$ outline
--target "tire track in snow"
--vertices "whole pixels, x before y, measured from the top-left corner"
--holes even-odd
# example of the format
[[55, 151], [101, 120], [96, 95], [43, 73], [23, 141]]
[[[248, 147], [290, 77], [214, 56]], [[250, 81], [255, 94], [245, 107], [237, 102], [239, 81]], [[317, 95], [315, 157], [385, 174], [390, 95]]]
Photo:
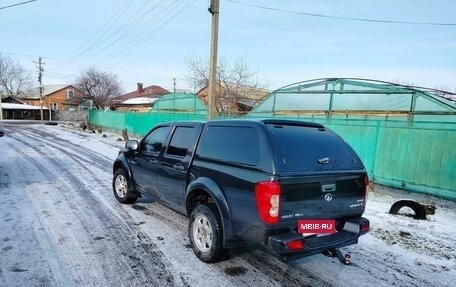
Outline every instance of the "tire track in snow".
[[56, 149], [67, 155], [72, 157], [77, 163], [76, 159], [97, 167], [102, 170], [108, 169], [109, 170], [112, 168], [113, 160], [101, 154], [95, 152], [85, 147], [80, 145], [76, 145], [67, 140], [63, 140], [55, 135], [42, 130], [33, 129], [33, 132], [25, 130], [20, 132], [32, 138], [37, 141], [42, 142], [43, 144], [51, 146]]
[[21, 174], [18, 170], [18, 162], [22, 159], [16, 159], [12, 160], [9, 150], [2, 150], [3, 153], [0, 159], [0, 189], [1, 193], [0, 210], [0, 221], [4, 221], [0, 224], [0, 286], [73, 286], [68, 280], [64, 270], [61, 267], [62, 262], [51, 252], [52, 246], [48, 241], [39, 212], [34, 208], [23, 187], [27, 184], [25, 177], [16, 178], [16, 174]]
[[[104, 277], [108, 285], [124, 286], [126, 280], [140, 284], [148, 284], [164, 286], [174, 286], [176, 282], [172, 274], [168, 272], [169, 267], [162, 253], [156, 250], [156, 246], [144, 235], [130, 229], [126, 222], [120, 222], [105, 209], [97, 200], [90, 191], [90, 187], [86, 185], [79, 179], [60, 161], [53, 157], [49, 157], [49, 151], [43, 150], [24, 140], [19, 136], [14, 135], [13, 138], [32, 149], [57, 168], [56, 171], [49, 170], [34, 158], [28, 155], [15, 145], [9, 146], [23, 156], [42, 173], [45, 178], [51, 182], [62, 175], [66, 182], [58, 181], [58, 191], [74, 213], [76, 213], [86, 234], [95, 241], [90, 243], [95, 246], [93, 251], [107, 253], [102, 267], [110, 270]], [[84, 280], [81, 273], [77, 281]], [[109, 240], [114, 243], [106, 244]], [[119, 262], [119, 256], [123, 262]], [[103, 240], [105, 244], [100, 244]]]

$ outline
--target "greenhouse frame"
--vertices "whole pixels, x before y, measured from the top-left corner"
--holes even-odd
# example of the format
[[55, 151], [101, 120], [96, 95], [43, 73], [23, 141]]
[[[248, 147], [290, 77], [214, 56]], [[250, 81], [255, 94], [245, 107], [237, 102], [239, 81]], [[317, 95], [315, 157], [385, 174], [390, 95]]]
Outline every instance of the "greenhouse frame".
[[[451, 120], [456, 113], [456, 105], [448, 100], [435, 94], [436, 91], [428, 89], [411, 87], [385, 82], [364, 79], [346, 78], [330, 78], [306, 81], [287, 86], [272, 92], [257, 106], [251, 112], [248, 116], [265, 116], [271, 117], [279, 116], [290, 117], [310, 116], [319, 118], [324, 117], [346, 118], [375, 117], [406, 119], [412, 121], [416, 118], [420, 120], [433, 120], [435, 115], [450, 116], [445, 119]], [[445, 120], [439, 116], [438, 121]]]

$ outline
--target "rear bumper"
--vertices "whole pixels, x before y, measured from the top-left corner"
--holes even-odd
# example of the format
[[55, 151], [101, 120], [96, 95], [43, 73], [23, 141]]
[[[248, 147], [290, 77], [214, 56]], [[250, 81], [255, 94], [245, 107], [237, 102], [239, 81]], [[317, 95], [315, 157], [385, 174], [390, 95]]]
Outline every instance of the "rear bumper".
[[268, 242], [268, 247], [284, 261], [289, 261], [305, 257], [313, 254], [320, 253], [326, 250], [339, 248], [357, 243], [360, 236], [367, 233], [369, 229], [369, 221], [365, 218], [358, 218], [360, 219], [351, 220], [346, 222], [342, 231], [330, 235], [319, 237], [304, 237], [295, 231], [278, 235], [270, 236]]

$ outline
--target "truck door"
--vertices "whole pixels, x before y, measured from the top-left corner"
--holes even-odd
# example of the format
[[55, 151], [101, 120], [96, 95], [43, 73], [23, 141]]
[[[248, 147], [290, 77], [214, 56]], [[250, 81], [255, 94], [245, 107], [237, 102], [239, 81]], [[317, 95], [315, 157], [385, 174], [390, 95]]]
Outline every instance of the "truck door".
[[166, 148], [159, 165], [158, 186], [158, 190], [160, 198], [176, 209], [183, 211], [185, 210], [184, 198], [188, 177], [187, 175], [192, 153], [195, 146], [200, 125], [198, 124], [193, 123], [189, 124], [184, 124], [176, 125], [172, 134], [169, 144]]
[[141, 141], [140, 146], [136, 154], [132, 157], [130, 166], [135, 184], [136, 188], [140, 191], [149, 195], [156, 199], [158, 198], [157, 187], [158, 162], [162, 146], [166, 140], [170, 126], [160, 126], [153, 130]]

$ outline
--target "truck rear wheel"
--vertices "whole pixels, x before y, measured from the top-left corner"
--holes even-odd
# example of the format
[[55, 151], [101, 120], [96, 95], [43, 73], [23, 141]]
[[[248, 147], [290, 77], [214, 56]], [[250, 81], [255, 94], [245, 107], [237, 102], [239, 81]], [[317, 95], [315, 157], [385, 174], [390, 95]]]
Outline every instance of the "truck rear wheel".
[[189, 225], [188, 230], [190, 242], [193, 250], [197, 257], [202, 261], [208, 263], [217, 262], [225, 255], [226, 249], [223, 248], [223, 230], [219, 213], [215, 204], [199, 204], [192, 211], [189, 220]]
[[130, 186], [130, 182], [127, 178], [123, 169], [119, 167], [114, 174], [113, 179], [112, 186], [113, 184], [113, 191], [116, 198], [120, 203], [129, 204], [129, 203], [133, 203], [137, 200], [138, 196], [138, 194], [132, 190]]

